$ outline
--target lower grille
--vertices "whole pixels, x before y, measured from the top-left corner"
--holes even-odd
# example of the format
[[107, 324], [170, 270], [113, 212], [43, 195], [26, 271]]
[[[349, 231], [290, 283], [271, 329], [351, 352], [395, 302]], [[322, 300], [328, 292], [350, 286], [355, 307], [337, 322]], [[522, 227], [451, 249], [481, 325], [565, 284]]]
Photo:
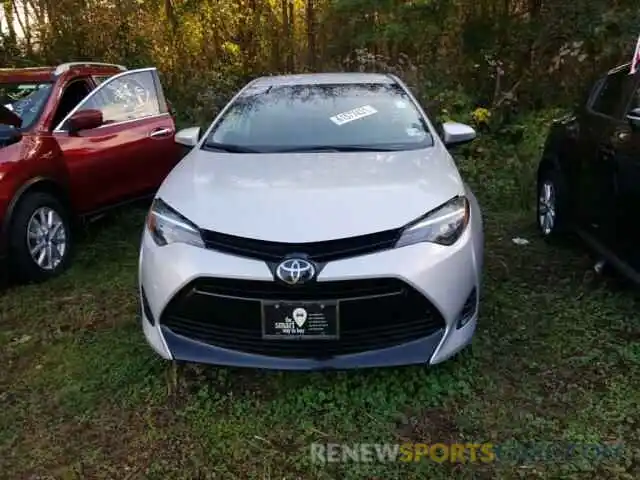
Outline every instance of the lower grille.
[[457, 324], [457, 328], [460, 328], [467, 324], [476, 312], [477, 304], [477, 291], [476, 287], [474, 287], [468, 297], [464, 304], [461, 312], [458, 318]]
[[147, 320], [151, 325], [155, 325], [155, 320], [150, 308], [144, 289], [141, 289], [142, 305], [142, 310]]
[[466, 319], [471, 317], [475, 314], [476, 310], [477, 298], [477, 291], [475, 287], [474, 287], [471, 292], [464, 305], [460, 317]]
[[[202, 278], [190, 283], [172, 300], [161, 317], [160, 324], [177, 334], [212, 345], [234, 350], [277, 357], [324, 358], [390, 347], [428, 336], [445, 327], [444, 319], [433, 305], [422, 295], [407, 284], [397, 279], [377, 279], [319, 282], [295, 288], [273, 282]], [[338, 300], [340, 304], [340, 339], [334, 340], [262, 340], [261, 300], [285, 300], [295, 301]]]

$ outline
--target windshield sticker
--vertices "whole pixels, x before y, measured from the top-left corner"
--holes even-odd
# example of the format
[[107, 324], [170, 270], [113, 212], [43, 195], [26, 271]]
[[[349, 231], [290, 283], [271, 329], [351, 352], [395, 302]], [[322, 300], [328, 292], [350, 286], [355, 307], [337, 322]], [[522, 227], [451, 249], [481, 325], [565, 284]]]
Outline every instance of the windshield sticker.
[[420, 129], [413, 127], [409, 128], [407, 128], [406, 131], [407, 135], [411, 137], [419, 137], [424, 136], [424, 131], [423, 133]]
[[253, 87], [248, 87], [243, 91], [241, 96], [243, 97], [247, 97], [255, 95], [260, 95], [268, 93], [270, 91], [272, 87], [270, 86], [251, 86]]
[[397, 109], [403, 109], [407, 108], [407, 104], [405, 101], [399, 100], [395, 103]]
[[369, 105], [364, 105], [366, 106], [359, 107], [349, 111], [338, 114], [329, 118], [332, 122], [339, 126], [353, 121], [373, 115], [378, 113], [376, 109]]

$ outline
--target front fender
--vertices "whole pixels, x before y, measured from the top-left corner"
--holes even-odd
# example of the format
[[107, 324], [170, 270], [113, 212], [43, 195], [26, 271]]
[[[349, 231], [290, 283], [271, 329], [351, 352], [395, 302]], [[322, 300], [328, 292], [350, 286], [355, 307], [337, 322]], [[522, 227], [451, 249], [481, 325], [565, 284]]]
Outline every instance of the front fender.
[[554, 121], [551, 126], [543, 147], [542, 156], [538, 170], [538, 178], [542, 172], [550, 168], [558, 170], [566, 177], [570, 175], [571, 167], [569, 163], [571, 159], [570, 153], [577, 139], [579, 132], [579, 125], [574, 115], [568, 115]]
[[473, 243], [474, 259], [476, 263], [478, 275], [478, 285], [482, 285], [482, 275], [484, 263], [484, 223], [482, 215], [482, 211], [478, 201], [475, 195], [467, 184], [465, 182], [465, 194], [469, 202], [471, 211], [469, 228], [472, 228]]
[[0, 250], [5, 252], [7, 236], [15, 209], [25, 194], [34, 189], [48, 192], [55, 196], [67, 206], [72, 214], [72, 208], [68, 194], [68, 172], [62, 158], [58, 145], [53, 138], [36, 135], [24, 136], [20, 144], [10, 146], [18, 149], [10, 161], [5, 161], [1, 168], [0, 188], [2, 207]]

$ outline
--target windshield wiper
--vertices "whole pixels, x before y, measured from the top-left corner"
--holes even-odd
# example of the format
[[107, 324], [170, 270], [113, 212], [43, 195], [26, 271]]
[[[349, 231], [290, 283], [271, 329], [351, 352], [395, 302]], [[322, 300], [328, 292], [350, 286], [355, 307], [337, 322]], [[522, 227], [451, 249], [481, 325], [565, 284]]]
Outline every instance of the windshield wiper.
[[304, 146], [273, 150], [273, 153], [284, 153], [307, 152], [388, 152], [401, 150], [401, 148], [397, 147], [366, 146], [366, 145], [321, 145], [317, 146]]
[[204, 148], [215, 150], [219, 150], [232, 153], [258, 153], [257, 150], [242, 146], [238, 145], [221, 143], [213, 142], [208, 142], [204, 144]]

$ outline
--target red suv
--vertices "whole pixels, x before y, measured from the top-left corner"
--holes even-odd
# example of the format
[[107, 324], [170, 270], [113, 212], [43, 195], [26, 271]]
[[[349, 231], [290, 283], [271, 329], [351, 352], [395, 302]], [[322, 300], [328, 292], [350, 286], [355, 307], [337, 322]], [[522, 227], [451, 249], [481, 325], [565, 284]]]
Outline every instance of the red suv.
[[103, 212], [111, 207], [152, 195], [181, 157], [180, 147], [174, 142], [175, 124], [155, 67], [128, 71], [124, 66], [95, 63], [67, 63], [56, 67], [20, 69], [0, 69], [0, 217], [2, 228], [0, 240], [0, 254], [7, 259], [11, 273], [25, 281], [41, 281], [62, 272], [69, 264], [74, 243], [72, 227], [75, 222]]

